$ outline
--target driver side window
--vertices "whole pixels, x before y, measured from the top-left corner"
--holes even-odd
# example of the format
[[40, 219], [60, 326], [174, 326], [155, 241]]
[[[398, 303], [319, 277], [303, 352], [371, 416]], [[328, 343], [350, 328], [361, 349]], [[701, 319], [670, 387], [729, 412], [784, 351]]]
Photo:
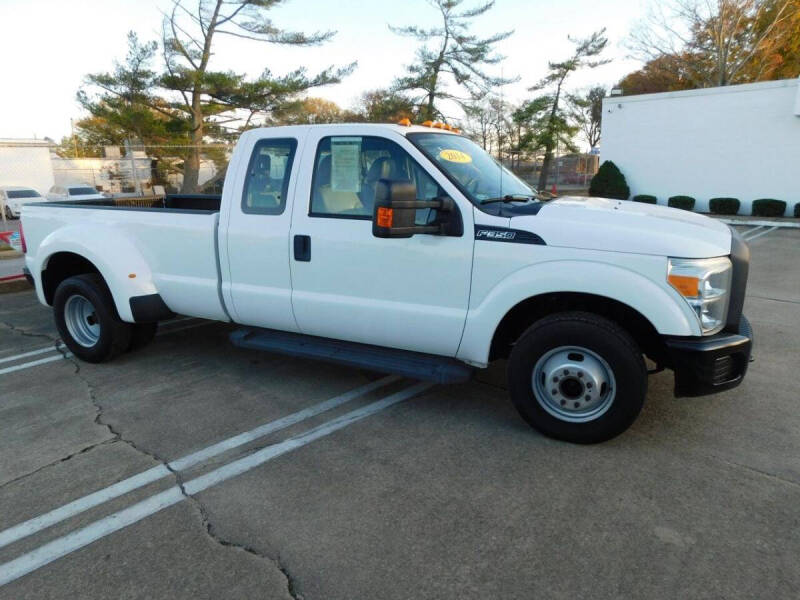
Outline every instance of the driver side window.
[[[332, 136], [321, 139], [315, 157], [311, 196], [310, 217], [347, 218], [361, 220], [372, 220], [376, 187], [380, 179], [411, 181], [416, 185], [417, 200], [429, 200], [444, 196], [444, 192], [428, 173], [404, 150], [396, 143], [384, 138], [369, 136]], [[435, 219], [435, 210], [424, 209], [417, 212], [416, 224], [423, 225]]]

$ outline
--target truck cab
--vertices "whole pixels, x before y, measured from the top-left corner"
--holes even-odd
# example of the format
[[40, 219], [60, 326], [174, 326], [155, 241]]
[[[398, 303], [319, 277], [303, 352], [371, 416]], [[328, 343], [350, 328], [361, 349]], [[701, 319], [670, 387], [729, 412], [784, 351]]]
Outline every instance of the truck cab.
[[443, 126], [340, 124], [254, 129], [243, 133], [235, 149], [220, 198], [172, 197], [148, 207], [123, 205], [125, 200], [82, 201], [40, 205], [22, 210], [28, 245], [27, 265], [41, 301], [54, 306], [57, 324], [66, 344], [79, 357], [100, 362], [145, 340], [158, 320], [175, 313], [238, 323], [244, 327], [232, 337], [241, 346], [320, 358], [444, 382], [463, 380], [496, 359], [507, 359], [509, 393], [524, 419], [547, 435], [576, 442], [598, 442], [623, 432], [638, 415], [646, 394], [647, 356], [657, 368], [674, 369], [676, 396], [713, 393], [739, 385], [748, 365], [752, 334], [742, 314], [749, 254], [736, 232], [716, 220], [670, 208], [596, 198], [562, 198], [548, 202], [469, 139]]

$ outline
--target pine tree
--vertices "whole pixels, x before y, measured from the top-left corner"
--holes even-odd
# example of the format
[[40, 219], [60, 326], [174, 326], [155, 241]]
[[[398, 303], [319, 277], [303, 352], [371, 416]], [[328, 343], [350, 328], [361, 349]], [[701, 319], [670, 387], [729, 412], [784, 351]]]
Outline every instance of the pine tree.
[[[428, 0], [431, 4], [440, 11], [441, 26], [426, 29], [415, 26], [391, 27], [392, 32], [424, 42], [416, 54], [416, 62], [408, 66], [406, 75], [397, 79], [394, 84], [394, 90], [416, 93], [415, 101], [419, 104], [420, 117], [424, 119], [443, 118], [441, 107], [436, 104], [442, 100], [452, 100], [463, 106], [470, 102], [482, 97], [493, 88], [515, 80], [490, 75], [483, 68], [499, 63], [503, 57], [494, 53], [494, 45], [510, 36], [514, 31], [501, 32], [486, 38], [481, 38], [469, 32], [470, 21], [484, 14], [494, 6], [494, 0], [486, 2], [473, 8], [457, 10], [464, 0]], [[456, 88], [461, 88], [467, 95], [457, 95]]]

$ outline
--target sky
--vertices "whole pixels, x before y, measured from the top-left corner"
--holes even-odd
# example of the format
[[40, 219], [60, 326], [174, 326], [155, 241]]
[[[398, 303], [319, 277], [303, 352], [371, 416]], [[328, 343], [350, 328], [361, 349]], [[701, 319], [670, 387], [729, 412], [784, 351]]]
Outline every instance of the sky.
[[[171, 4], [171, 0], [0, 0], [0, 138], [51, 138], [57, 140], [70, 133], [70, 120], [84, 116], [74, 98], [86, 74], [111, 70], [115, 61], [125, 58], [127, 31], [137, 31], [140, 40], [159, 39], [162, 14]], [[266, 68], [279, 75], [304, 65], [312, 74], [329, 66], [359, 61], [357, 69], [340, 84], [311, 92], [349, 108], [365, 90], [388, 86], [413, 59], [418, 42], [392, 34], [387, 25], [438, 26], [437, 11], [424, 0], [288, 0], [269, 14], [276, 26], [302, 31], [337, 30], [334, 40], [315, 48], [289, 48], [226, 37], [216, 39], [210, 69], [229, 69], [256, 77]], [[608, 65], [576, 73], [569, 84], [572, 89], [584, 89], [596, 83], [610, 86], [639, 65], [621, 44], [637, 21], [643, 16], [647, 0], [497, 0], [494, 8], [476, 21], [472, 31], [482, 36], [513, 29], [515, 34], [497, 45], [498, 52], [506, 57], [501, 66], [504, 77], [520, 77], [519, 82], [504, 86], [502, 93], [511, 102], [518, 102], [533, 94], [527, 90], [546, 73], [548, 60], [562, 60], [573, 50], [567, 36], [584, 37], [604, 26], [610, 41], [604, 56], [613, 59]], [[465, 7], [477, 4], [476, 0], [466, 0]]]

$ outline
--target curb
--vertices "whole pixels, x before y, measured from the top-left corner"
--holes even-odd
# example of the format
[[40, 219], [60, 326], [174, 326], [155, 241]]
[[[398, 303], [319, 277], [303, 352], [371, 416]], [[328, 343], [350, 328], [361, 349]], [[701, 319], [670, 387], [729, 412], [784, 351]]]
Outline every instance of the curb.
[[757, 226], [774, 227], [785, 228], [800, 229], [800, 223], [786, 223], [779, 221], [753, 220], [729, 219], [720, 218], [718, 220], [726, 224], [732, 225], [749, 226]]
[[10, 293], [23, 291], [27, 291], [33, 289], [26, 279], [24, 275], [20, 274], [16, 275], [0, 277], [0, 294]]

